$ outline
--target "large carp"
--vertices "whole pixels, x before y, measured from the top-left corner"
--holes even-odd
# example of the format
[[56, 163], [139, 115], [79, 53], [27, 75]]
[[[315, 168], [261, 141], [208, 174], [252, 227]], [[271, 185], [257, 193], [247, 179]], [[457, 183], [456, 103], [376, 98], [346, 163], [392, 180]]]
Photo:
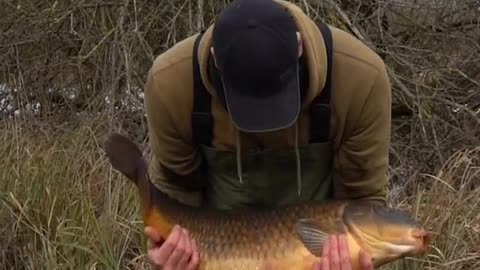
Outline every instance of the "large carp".
[[375, 268], [406, 256], [418, 256], [426, 252], [430, 236], [426, 231], [409, 216], [399, 211], [374, 204], [356, 201], [340, 201], [312, 202], [280, 208], [244, 209], [231, 211], [195, 208], [180, 203], [162, 192], [151, 183], [148, 174], [147, 163], [138, 147], [125, 136], [115, 133], [109, 137], [105, 146], [106, 153], [113, 167], [133, 182], [138, 188], [144, 225], [153, 227], [160, 232], [161, 236], [165, 239], [175, 224], [185, 227], [198, 244], [201, 264], [199, 269], [205, 270], [254, 269], [270, 269], [281, 270], [312, 269], [313, 262], [321, 257], [322, 245], [331, 234], [344, 234], [347, 240], [353, 269], [359, 269], [359, 250], [362, 249], [371, 255]]

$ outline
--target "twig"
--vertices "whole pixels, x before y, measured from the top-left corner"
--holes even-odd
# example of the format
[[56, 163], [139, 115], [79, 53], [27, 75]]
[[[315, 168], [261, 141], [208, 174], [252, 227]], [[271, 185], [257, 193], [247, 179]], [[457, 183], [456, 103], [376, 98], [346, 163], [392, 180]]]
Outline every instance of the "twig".
[[116, 27], [113, 27], [94, 47], [88, 54], [84, 56], [80, 56], [78, 57], [80, 60], [82, 62], [89, 58], [100, 46], [102, 44], [106, 41], [109, 36], [116, 32]]
[[204, 1], [202, 0], [198, 0], [197, 3], [198, 12], [197, 19], [197, 31], [200, 31], [204, 26], [203, 13], [204, 15]]
[[332, 0], [329, 0], [330, 4], [333, 5], [333, 6], [336, 11], [354, 34], [360, 39], [365, 42], [371, 45], [372, 45], [371, 40], [369, 40], [365, 35], [361, 33], [364, 31], [360, 31], [359, 27], [353, 24], [349, 17], [341, 8], [337, 3]]

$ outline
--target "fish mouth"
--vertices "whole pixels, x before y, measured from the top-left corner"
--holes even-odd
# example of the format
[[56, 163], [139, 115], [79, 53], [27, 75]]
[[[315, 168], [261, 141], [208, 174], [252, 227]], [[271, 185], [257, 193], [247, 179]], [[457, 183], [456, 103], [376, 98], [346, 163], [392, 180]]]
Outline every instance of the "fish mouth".
[[422, 229], [413, 229], [404, 240], [395, 243], [389, 242], [383, 242], [381, 245], [376, 247], [383, 251], [378, 251], [378, 257], [374, 256], [372, 257], [374, 266], [378, 267], [387, 263], [395, 260], [399, 258], [410, 257], [423, 256], [428, 251], [431, 238], [430, 234], [426, 231]]
[[411, 232], [411, 235], [414, 240], [414, 246], [413, 250], [408, 254], [410, 255], [423, 255], [428, 251], [430, 242], [431, 240], [431, 236], [426, 230], [422, 229], [416, 229]]
[[400, 244], [389, 244], [393, 249], [400, 253], [404, 256], [421, 256], [425, 254], [429, 249], [429, 245], [431, 240], [431, 236], [426, 230], [422, 229], [413, 229], [410, 234], [410, 239]]
[[393, 258], [415, 256], [421, 256], [425, 254], [429, 249], [429, 245], [431, 240], [431, 236], [426, 230], [419, 228], [415, 228], [410, 230], [410, 232], [405, 235], [403, 240], [397, 241], [384, 241], [377, 237], [366, 232], [362, 232], [363, 241], [365, 241], [371, 245], [373, 243], [382, 243], [379, 245], [375, 244], [373, 245], [380, 249], [385, 249], [386, 253], [382, 252], [378, 252], [383, 256], [387, 256], [383, 259], [387, 260], [393, 259]]

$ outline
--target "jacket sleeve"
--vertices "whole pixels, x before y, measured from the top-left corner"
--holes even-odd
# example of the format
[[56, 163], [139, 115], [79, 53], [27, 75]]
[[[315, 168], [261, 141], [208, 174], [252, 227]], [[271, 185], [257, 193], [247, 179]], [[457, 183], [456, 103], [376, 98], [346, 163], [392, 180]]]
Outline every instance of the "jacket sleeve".
[[391, 131], [391, 85], [385, 68], [383, 68], [377, 73], [376, 77], [360, 112], [359, 120], [348, 138], [347, 137], [340, 147], [335, 158], [335, 171], [334, 175], [336, 184], [336, 196], [340, 198], [359, 199], [365, 199], [377, 201], [385, 204], [387, 197], [388, 180], [387, 173], [389, 158], [389, 150]]
[[149, 172], [152, 183], [161, 190], [184, 203], [194, 206], [199, 206], [201, 201], [201, 193], [199, 188], [194, 181], [194, 175], [197, 173], [201, 160], [198, 150], [192, 145], [188, 139], [181, 135], [171, 116], [171, 111], [167, 105], [168, 103], [164, 100], [167, 94], [159, 92], [165, 90], [168, 84], [163, 83], [151, 69], [146, 80], [144, 101], [145, 111], [149, 129], [148, 134], [150, 148], [151, 152], [149, 164]]

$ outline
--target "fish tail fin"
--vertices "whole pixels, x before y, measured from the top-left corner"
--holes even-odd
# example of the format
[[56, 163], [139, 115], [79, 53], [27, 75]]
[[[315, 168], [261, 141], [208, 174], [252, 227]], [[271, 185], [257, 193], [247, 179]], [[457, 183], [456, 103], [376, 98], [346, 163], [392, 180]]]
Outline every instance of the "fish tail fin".
[[153, 204], [154, 199], [168, 204], [170, 200], [167, 195], [156, 189], [149, 179], [148, 168], [148, 164], [138, 146], [132, 141], [123, 135], [117, 133], [113, 133], [108, 138], [105, 144], [105, 152], [113, 168], [126, 177], [138, 187], [141, 204], [141, 209], [143, 220], [145, 225], [155, 228], [160, 234], [164, 238], [168, 235], [173, 226], [168, 218], [164, 214], [161, 207], [155, 207]]
[[123, 135], [117, 133], [113, 133], [108, 137], [104, 148], [107, 156], [113, 168], [125, 176], [137, 185], [146, 177], [147, 169], [147, 164], [139, 148], [133, 142]]
[[147, 211], [151, 205], [151, 188], [148, 176], [148, 165], [142, 153], [136, 144], [125, 136], [117, 133], [113, 133], [107, 138], [104, 148], [107, 156], [113, 168], [129, 179], [131, 181], [137, 186], [142, 204], [143, 211]]

